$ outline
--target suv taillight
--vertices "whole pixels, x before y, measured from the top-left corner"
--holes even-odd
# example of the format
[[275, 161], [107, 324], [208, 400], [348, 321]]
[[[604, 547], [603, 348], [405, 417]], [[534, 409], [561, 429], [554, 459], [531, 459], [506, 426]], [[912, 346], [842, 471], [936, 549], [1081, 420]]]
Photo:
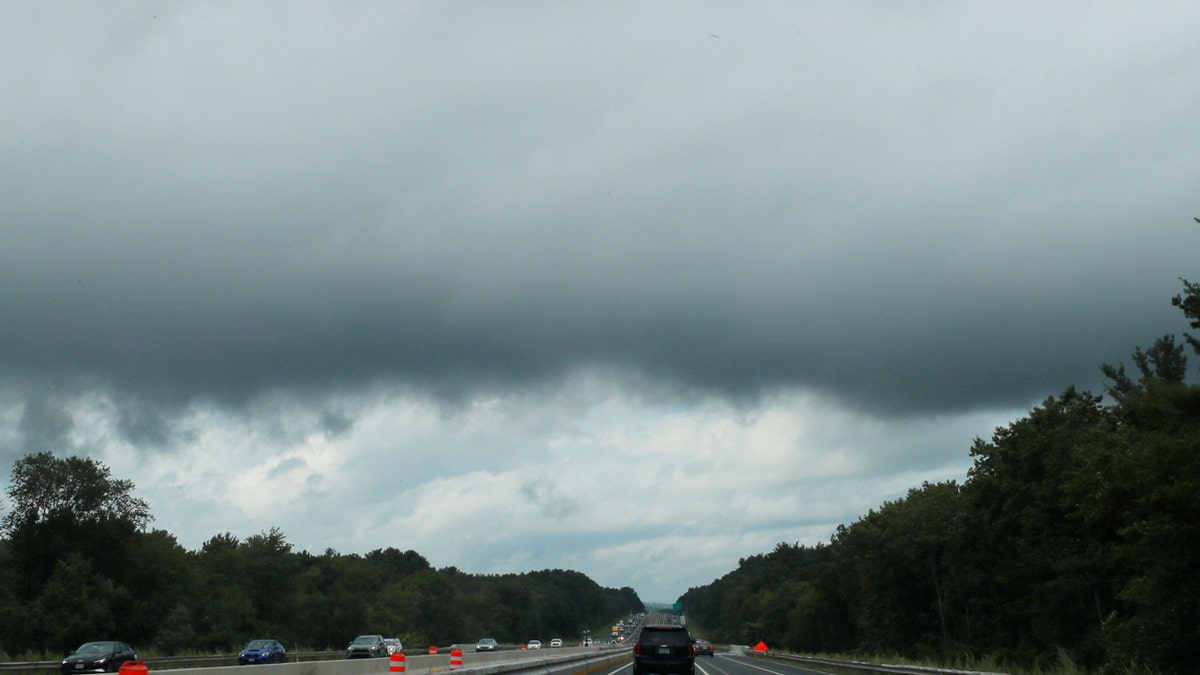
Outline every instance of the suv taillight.
[[636, 643], [635, 644], [633, 650], [633, 651], [635, 655], [640, 654], [641, 650], [641, 645], [640, 641]]
[[695, 654], [694, 648], [694, 644], [689, 642], [687, 646], [687, 655], [690, 656], [694, 656]]

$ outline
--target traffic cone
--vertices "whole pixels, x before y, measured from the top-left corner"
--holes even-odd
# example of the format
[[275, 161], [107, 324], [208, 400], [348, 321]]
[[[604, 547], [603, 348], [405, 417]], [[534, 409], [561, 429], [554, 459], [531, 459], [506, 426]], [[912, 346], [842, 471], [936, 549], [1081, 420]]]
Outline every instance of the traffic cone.
[[148, 671], [148, 668], [144, 662], [139, 660], [125, 661], [120, 667], [118, 671], [119, 675], [147, 675]]

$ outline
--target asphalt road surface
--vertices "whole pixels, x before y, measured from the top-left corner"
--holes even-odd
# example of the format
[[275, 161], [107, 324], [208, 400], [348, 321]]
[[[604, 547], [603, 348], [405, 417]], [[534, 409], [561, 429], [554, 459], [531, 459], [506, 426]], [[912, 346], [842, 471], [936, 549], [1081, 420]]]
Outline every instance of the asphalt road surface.
[[[828, 675], [827, 671], [821, 671], [803, 667], [775, 662], [756, 657], [736, 656], [718, 651], [714, 657], [700, 656], [695, 659], [696, 675]], [[632, 661], [628, 665], [606, 672], [602, 675], [632, 675]]]

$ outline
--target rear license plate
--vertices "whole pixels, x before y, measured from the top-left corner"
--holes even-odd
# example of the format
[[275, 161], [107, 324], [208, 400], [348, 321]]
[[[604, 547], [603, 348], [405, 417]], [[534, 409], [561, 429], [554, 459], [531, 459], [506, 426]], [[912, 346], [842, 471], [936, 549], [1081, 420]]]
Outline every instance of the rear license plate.
[[658, 651], [660, 655], [671, 655], [671, 648], [668, 646], [660, 646]]

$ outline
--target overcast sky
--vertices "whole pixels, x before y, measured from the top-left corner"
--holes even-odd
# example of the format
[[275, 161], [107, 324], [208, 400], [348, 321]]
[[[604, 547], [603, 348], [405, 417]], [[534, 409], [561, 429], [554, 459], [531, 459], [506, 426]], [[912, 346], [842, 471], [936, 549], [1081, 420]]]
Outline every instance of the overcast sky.
[[14, 460], [32, 451], [93, 456], [136, 485], [156, 521], [190, 550], [226, 531], [242, 538], [278, 527], [298, 550], [362, 553], [392, 546], [474, 574], [574, 568], [608, 587], [632, 586], [645, 601], [670, 601], [782, 542], [812, 544], [922, 482], [965, 478], [971, 444], [1072, 384], [1101, 393], [1100, 367], [1187, 325], [1170, 303], [1183, 277], [1200, 280], [1200, 6], [1193, 2], [777, 2], [158, 2], [62, 3], [0, 2], [0, 472], [6, 486]]

